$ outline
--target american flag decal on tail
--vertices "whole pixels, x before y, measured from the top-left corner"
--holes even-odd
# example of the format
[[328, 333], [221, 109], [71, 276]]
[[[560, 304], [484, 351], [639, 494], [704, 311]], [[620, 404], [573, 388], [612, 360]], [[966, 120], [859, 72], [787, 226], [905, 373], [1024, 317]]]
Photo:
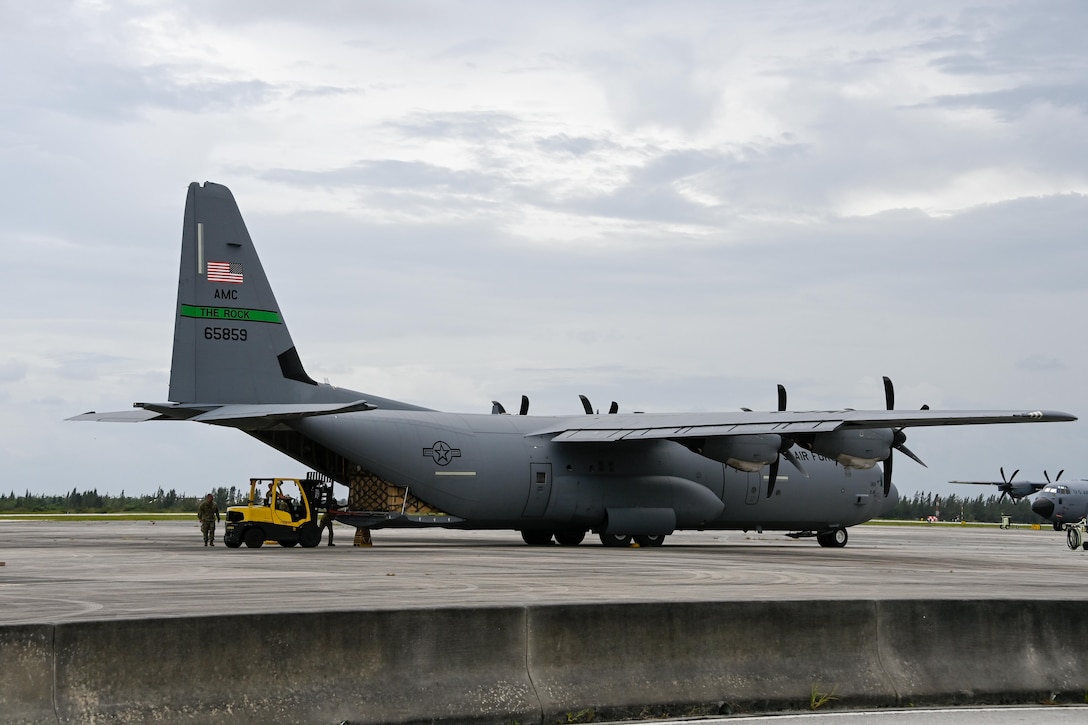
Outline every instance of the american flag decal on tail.
[[207, 261], [207, 282], [213, 282], [239, 284], [243, 284], [243, 272], [242, 263], [238, 262], [227, 262]]

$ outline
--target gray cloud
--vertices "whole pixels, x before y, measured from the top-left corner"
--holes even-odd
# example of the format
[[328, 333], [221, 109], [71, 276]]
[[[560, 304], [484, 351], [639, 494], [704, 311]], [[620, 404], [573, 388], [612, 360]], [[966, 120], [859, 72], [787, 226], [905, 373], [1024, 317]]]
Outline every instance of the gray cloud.
[[27, 373], [27, 367], [25, 363], [17, 360], [6, 360], [0, 364], [0, 384], [4, 384], [18, 382], [24, 379]]
[[1065, 368], [1065, 364], [1059, 359], [1044, 353], [1039, 353], [1023, 358], [1017, 362], [1017, 367], [1023, 370], [1035, 372], [1047, 372], [1061, 370]]
[[1088, 83], [1053, 86], [1024, 86], [994, 92], [940, 96], [933, 99], [932, 105], [943, 107], [978, 108], [993, 110], [1006, 120], [1021, 118], [1034, 107], [1045, 104], [1061, 108], [1069, 108], [1083, 113], [1088, 111]]

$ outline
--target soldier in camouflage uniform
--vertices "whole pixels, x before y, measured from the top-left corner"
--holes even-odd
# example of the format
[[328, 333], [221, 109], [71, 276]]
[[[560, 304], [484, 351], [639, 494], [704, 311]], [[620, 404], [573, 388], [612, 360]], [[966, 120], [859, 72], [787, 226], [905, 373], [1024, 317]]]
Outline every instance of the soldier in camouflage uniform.
[[337, 508], [337, 503], [333, 500], [322, 516], [319, 522], [319, 534], [323, 532], [327, 527], [328, 530], [328, 546], [336, 546], [333, 542], [333, 523], [335, 519]]
[[204, 500], [199, 506], [197, 512], [204, 540], [204, 546], [214, 546], [214, 539], [216, 522], [220, 520], [220, 513], [212, 494], [207, 494]]

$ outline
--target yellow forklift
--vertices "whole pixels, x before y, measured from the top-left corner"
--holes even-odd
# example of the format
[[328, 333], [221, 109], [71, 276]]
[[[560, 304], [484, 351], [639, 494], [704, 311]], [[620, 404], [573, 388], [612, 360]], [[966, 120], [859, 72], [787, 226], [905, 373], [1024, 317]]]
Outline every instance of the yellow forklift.
[[309, 549], [320, 544], [321, 531], [318, 525], [318, 516], [334, 502], [332, 482], [311, 474], [306, 479], [288, 478], [251, 478], [247, 505], [227, 507], [226, 526], [223, 541], [228, 548], [237, 548], [244, 544], [249, 548], [259, 548], [266, 542], [277, 543], [285, 548], [300, 545]]

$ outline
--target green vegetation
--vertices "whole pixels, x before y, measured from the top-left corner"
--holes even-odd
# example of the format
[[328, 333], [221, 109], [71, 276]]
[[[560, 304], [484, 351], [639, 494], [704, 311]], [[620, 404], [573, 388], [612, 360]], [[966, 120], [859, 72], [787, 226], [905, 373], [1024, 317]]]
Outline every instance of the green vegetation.
[[75, 489], [64, 495], [37, 495], [27, 491], [21, 497], [12, 492], [8, 494], [0, 494], [0, 514], [91, 514], [112, 513], [116, 514], [181, 513], [189, 514], [195, 512], [201, 497], [212, 492], [221, 511], [225, 511], [227, 506], [245, 503], [249, 488], [242, 489], [218, 487], [198, 496], [179, 494], [173, 489], [165, 493], [160, 487], [154, 495], [129, 497], [122, 491], [119, 496], [101, 495], [95, 490], [80, 492]]
[[828, 702], [839, 699], [835, 694], [834, 687], [831, 693], [823, 693], [818, 689], [817, 685], [813, 684], [810, 697], [810, 709], [815, 711], [827, 704]]
[[930, 493], [918, 492], [911, 498], [902, 497], [890, 513], [881, 518], [888, 519], [910, 521], [924, 520], [931, 516], [936, 516], [943, 521], [954, 521], [1000, 523], [1002, 514], [1010, 517], [1010, 522], [1024, 524], [1039, 523], [1043, 520], [1030, 510], [1030, 499], [1022, 499], [1015, 504], [1008, 497], [999, 502], [999, 494], [979, 495], [975, 498], [962, 498], [954, 494], [944, 497]]

